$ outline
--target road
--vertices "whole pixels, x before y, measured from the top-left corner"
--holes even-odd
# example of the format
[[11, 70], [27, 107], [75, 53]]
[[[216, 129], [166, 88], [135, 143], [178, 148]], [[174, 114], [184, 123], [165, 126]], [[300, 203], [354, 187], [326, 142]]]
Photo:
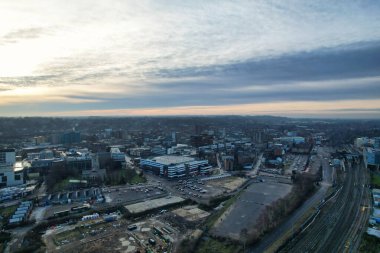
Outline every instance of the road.
[[327, 148], [325, 148], [319, 147], [317, 151], [318, 153], [318, 157], [322, 166], [323, 180], [322, 184], [326, 183], [330, 185], [334, 182], [336, 177], [336, 173], [335, 168], [330, 167], [329, 163], [330, 155], [330, 150]]
[[248, 174], [251, 176], [256, 176], [258, 173], [258, 171], [260, 167], [262, 161], [263, 153], [260, 153], [260, 154], [255, 165], [254, 164], [252, 171]]
[[305, 231], [300, 234], [280, 252], [352, 252], [352, 250], [357, 249], [362, 234], [369, 214], [368, 211], [361, 212], [361, 205], [369, 201], [368, 195], [369, 191], [363, 186], [367, 181], [367, 174], [364, 168], [359, 163], [352, 166], [347, 166], [347, 172], [343, 181], [341, 191], [322, 209], [320, 214], [316, 219]]

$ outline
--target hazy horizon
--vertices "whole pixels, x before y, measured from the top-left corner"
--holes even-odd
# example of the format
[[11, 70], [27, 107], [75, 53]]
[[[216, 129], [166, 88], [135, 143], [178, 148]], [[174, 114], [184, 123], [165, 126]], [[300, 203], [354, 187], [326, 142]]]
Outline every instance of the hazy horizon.
[[70, 4], [60, 1], [35, 0], [37, 1], [1, 1], [0, 7], [0, 116], [135, 116], [216, 115], [268, 115], [298, 118], [323, 118], [380, 119], [380, 2], [372, 0], [362, 1], [319, 1], [307, 2], [299, 0], [285, 1], [200, 1], [182, 2], [160, 1], [76, 1]]

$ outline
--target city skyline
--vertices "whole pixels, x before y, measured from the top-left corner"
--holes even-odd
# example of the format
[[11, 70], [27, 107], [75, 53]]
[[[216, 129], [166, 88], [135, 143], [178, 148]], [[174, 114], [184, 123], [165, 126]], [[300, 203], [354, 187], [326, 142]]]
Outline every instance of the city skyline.
[[316, 1], [312, 3], [301, 1], [207, 1], [176, 2], [172, 1], [76, 1], [70, 4], [59, 1], [38, 1], [31, 3], [27, 1], [1, 1], [0, 9], [0, 116], [77, 116], [212, 115], [234, 114], [253, 115], [274, 115], [296, 117], [346, 118], [380, 118], [380, 4], [376, 1]]

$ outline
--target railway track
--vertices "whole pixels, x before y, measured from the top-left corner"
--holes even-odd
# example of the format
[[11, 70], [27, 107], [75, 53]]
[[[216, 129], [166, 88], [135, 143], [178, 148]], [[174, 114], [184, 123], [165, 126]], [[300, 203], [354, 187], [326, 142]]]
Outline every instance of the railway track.
[[[342, 247], [343, 249], [347, 246], [346, 239], [353, 222], [355, 222], [355, 216], [356, 210], [360, 210], [360, 202], [361, 196], [359, 190], [356, 186], [356, 183], [353, 184], [354, 188], [350, 187], [350, 193], [346, 199], [346, 203], [341, 206], [342, 210], [339, 214], [338, 220], [336, 223], [332, 232], [323, 245], [319, 249], [320, 253], [326, 250], [328, 252], [343, 252]], [[358, 170], [356, 168], [353, 172], [355, 175], [355, 179], [357, 179]]]
[[364, 202], [368, 201], [363, 185], [366, 181], [366, 175], [361, 171], [360, 166], [355, 165], [354, 168], [348, 165], [343, 184], [342, 189], [336, 196], [332, 198], [330, 203], [325, 206], [312, 224], [281, 250], [281, 252], [346, 252], [355, 246], [356, 249], [360, 240], [362, 231], [358, 231], [365, 224], [367, 216], [360, 212], [360, 208], [363, 198]]
[[356, 210], [355, 216], [354, 223], [351, 227], [347, 237], [348, 246], [347, 244], [339, 249], [343, 252], [356, 252], [360, 244], [361, 239], [362, 235], [365, 231], [366, 225], [369, 218], [370, 212], [368, 207], [371, 205], [370, 193], [368, 189], [362, 186], [368, 185], [369, 181], [368, 173], [365, 170], [365, 173], [361, 173], [361, 186], [359, 186], [361, 189], [361, 207]]
[[330, 236], [331, 240], [321, 248], [321, 252], [323, 251], [334, 252], [352, 252], [356, 250], [359, 245], [362, 233], [366, 223], [368, 219], [368, 209], [363, 212], [360, 210], [364, 202], [364, 204], [369, 202], [369, 198], [368, 191], [364, 186], [367, 181], [367, 174], [365, 170], [359, 164], [354, 170], [356, 180], [354, 182], [354, 188], [351, 188], [352, 195], [350, 204], [345, 213], [342, 214], [341, 221], [336, 225], [335, 231], [338, 231], [337, 236]]

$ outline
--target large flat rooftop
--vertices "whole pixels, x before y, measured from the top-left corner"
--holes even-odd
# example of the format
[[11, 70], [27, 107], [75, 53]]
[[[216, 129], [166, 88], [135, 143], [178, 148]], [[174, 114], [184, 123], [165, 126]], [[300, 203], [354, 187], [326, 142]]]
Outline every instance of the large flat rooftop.
[[165, 165], [178, 164], [190, 162], [195, 160], [194, 158], [185, 156], [163, 155], [165, 156], [159, 156], [152, 159], [153, 160], [154, 160], [158, 163], [164, 164]]
[[141, 202], [129, 205], [124, 206], [130, 213], [134, 214], [139, 213], [158, 208], [173, 204], [178, 203], [185, 201], [183, 198], [175, 196], [171, 196], [171, 197], [160, 198]]

